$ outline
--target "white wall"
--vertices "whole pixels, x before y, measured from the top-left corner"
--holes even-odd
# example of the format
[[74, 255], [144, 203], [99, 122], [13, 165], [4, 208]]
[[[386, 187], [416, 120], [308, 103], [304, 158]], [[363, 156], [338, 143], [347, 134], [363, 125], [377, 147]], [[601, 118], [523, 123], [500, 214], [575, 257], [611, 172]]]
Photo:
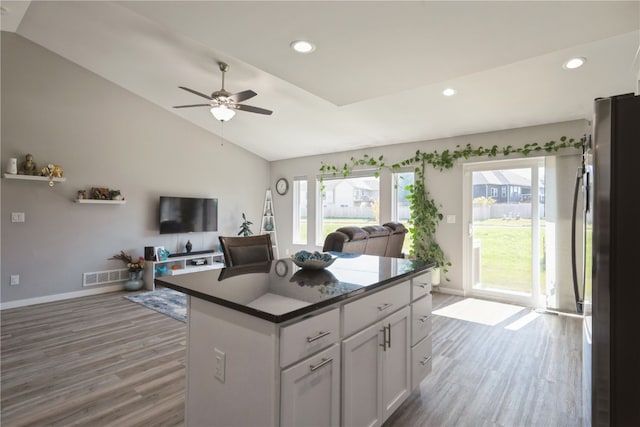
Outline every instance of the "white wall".
[[[316, 181], [322, 161], [330, 164], [339, 165], [350, 162], [351, 157], [359, 158], [365, 153], [376, 157], [383, 154], [388, 165], [409, 158], [419, 149], [423, 151], [453, 149], [458, 145], [463, 146], [469, 143], [475, 146], [490, 147], [495, 144], [500, 147], [510, 145], [516, 147], [535, 142], [544, 143], [550, 140], [557, 140], [562, 136], [581, 138], [587, 131], [587, 123], [584, 119], [575, 121], [449, 138], [437, 140], [394, 145], [379, 148], [353, 151], [272, 162], [271, 167], [272, 182], [279, 177], [287, 177], [290, 181], [297, 176], [307, 176], [309, 180], [309, 226], [308, 233], [310, 240], [308, 245], [292, 245], [292, 191], [284, 196], [276, 195], [274, 203], [276, 214], [281, 256], [301, 249], [318, 250], [322, 245], [322, 241], [315, 245], [315, 208]], [[463, 200], [462, 194], [463, 176], [461, 162], [451, 169], [442, 172], [429, 168], [426, 173], [426, 185], [433, 198], [442, 205], [441, 212], [446, 215], [455, 215], [457, 220], [455, 224], [441, 223], [437, 235], [438, 241], [453, 265], [448, 274], [450, 282], [443, 281], [440, 287], [455, 293], [463, 293], [462, 249], [467, 227], [462, 222]], [[392, 183], [389, 174], [382, 173], [380, 185], [380, 223], [390, 221]], [[571, 199], [567, 198], [568, 207], [564, 210], [570, 210]], [[579, 151], [574, 150], [572, 156], [579, 156]], [[572, 187], [572, 181], [567, 186]], [[571, 173], [575, 175], [575, 168]], [[517, 158], [513, 155], [508, 158]]]
[[[67, 180], [51, 189], [44, 183], [1, 180], [1, 275], [0, 298], [4, 307], [50, 297], [82, 294], [82, 273], [123, 267], [122, 263], [106, 259], [122, 250], [137, 256], [142, 255], [144, 246], [164, 246], [172, 252], [182, 251], [188, 238], [195, 250], [218, 248], [218, 234], [235, 235], [240, 225], [242, 211], [258, 225], [270, 167], [267, 161], [203, 130], [15, 34], [2, 32], [2, 94], [1, 166], [3, 173], [9, 158], [16, 157], [21, 161], [26, 153], [32, 153], [39, 166], [52, 162], [63, 166]], [[159, 236], [157, 224], [157, 204], [160, 195], [215, 197], [219, 202], [219, 232]], [[80, 205], [73, 202], [78, 190], [101, 186], [120, 189], [128, 202], [122, 206]], [[26, 223], [10, 223], [11, 212], [25, 212]], [[9, 286], [10, 275], [20, 274], [20, 286]]]

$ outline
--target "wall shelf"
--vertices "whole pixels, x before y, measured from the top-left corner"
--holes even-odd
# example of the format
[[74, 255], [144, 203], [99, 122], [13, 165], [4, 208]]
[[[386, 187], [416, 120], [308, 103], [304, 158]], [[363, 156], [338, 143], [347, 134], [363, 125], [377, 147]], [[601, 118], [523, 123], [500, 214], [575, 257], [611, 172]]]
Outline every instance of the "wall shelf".
[[51, 181], [56, 182], [66, 182], [66, 177], [59, 178], [55, 178], [57, 177], [51, 178], [42, 176], [24, 175], [12, 174], [4, 173], [4, 178], [9, 179], [17, 180], [36, 181], [40, 181], [47, 182]]
[[270, 234], [271, 241], [273, 248], [273, 254], [275, 259], [279, 259], [279, 255], [275, 222], [275, 218], [273, 208], [273, 200], [271, 190], [267, 188], [265, 195], [262, 220], [260, 229], [262, 234]]
[[107, 204], [118, 205], [122, 205], [126, 203], [126, 200], [109, 200], [87, 199], [77, 199], [76, 198], [75, 203], [84, 204]]

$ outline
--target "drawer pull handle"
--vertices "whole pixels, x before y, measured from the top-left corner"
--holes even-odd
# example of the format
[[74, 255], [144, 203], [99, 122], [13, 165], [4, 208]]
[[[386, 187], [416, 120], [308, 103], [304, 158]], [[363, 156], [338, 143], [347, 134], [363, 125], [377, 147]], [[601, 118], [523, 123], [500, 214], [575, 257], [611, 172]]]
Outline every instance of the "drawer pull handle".
[[424, 366], [428, 363], [431, 358], [430, 356], [424, 356], [426, 357], [422, 359], [419, 363], [423, 366]]
[[307, 337], [307, 342], [309, 343], [313, 342], [330, 334], [332, 332], [328, 331], [325, 331], [327, 332], [321, 332], [317, 335], [313, 337]]
[[428, 287], [429, 284], [427, 283], [421, 283], [417, 285], [419, 287], [424, 289], [424, 288]]
[[418, 320], [421, 322], [424, 322], [431, 317], [428, 315], [426, 315], [422, 317]]
[[379, 311], [383, 311], [392, 306], [394, 304], [390, 303], [387, 303], [377, 307]]
[[333, 360], [332, 356], [331, 358], [322, 358], [320, 362], [318, 364], [314, 365], [310, 365], [310, 371], [312, 372], [333, 361]]

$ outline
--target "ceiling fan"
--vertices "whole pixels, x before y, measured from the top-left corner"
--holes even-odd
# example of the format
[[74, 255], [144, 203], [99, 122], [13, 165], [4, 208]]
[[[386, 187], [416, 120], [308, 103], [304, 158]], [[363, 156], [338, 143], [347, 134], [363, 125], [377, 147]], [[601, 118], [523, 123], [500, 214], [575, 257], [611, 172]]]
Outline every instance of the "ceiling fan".
[[210, 96], [187, 87], [179, 86], [179, 88], [209, 100], [210, 102], [206, 103], [175, 106], [172, 108], [206, 107], [210, 107], [212, 115], [218, 120], [223, 121], [229, 121], [235, 114], [235, 110], [243, 111], [267, 115], [271, 115], [272, 111], [262, 108], [239, 103], [257, 95], [257, 93], [251, 90], [246, 90], [235, 94], [234, 95], [224, 89], [225, 74], [229, 69], [229, 65], [223, 62], [217, 63], [222, 73], [222, 82], [221, 89], [212, 93]]

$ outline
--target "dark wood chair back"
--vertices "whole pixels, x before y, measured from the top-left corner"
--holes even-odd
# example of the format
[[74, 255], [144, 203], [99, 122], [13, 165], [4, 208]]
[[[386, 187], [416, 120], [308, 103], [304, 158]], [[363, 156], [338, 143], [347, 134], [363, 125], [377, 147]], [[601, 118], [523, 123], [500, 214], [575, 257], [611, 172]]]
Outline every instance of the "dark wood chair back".
[[229, 237], [219, 236], [219, 240], [222, 247], [226, 267], [230, 267], [261, 262], [273, 261], [273, 249], [269, 233], [263, 235], [256, 235], [244, 237]]

